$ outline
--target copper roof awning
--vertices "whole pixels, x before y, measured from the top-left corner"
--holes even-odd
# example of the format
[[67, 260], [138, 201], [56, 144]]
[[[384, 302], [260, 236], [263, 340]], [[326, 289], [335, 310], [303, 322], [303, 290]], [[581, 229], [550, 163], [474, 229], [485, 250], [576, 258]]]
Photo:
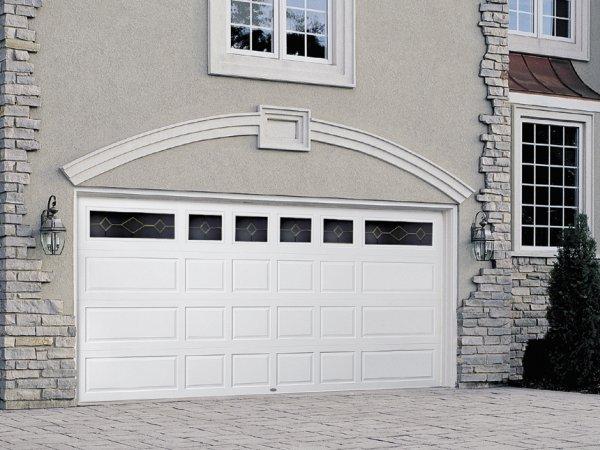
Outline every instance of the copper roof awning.
[[524, 54], [511, 52], [510, 56], [509, 79], [509, 87], [511, 91], [535, 94], [564, 96], [581, 99], [600, 100], [600, 94], [589, 87], [579, 76], [570, 60]]

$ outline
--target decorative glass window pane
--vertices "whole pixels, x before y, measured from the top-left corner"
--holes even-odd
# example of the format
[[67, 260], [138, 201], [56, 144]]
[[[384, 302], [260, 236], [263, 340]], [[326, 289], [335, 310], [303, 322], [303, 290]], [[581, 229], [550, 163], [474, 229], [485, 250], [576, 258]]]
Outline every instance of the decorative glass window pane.
[[427, 223], [397, 222], [387, 221], [365, 221], [365, 244], [370, 245], [400, 245], [423, 246], [431, 246], [433, 234], [433, 223]]
[[255, 217], [237, 216], [236, 221], [235, 240], [238, 242], [268, 242], [268, 219], [265, 217]]
[[273, 53], [273, 33], [274, 13], [273, 0], [231, 0], [231, 48], [239, 50], [246, 50]]
[[323, 59], [328, 59], [328, 4], [327, 0], [287, 0], [286, 7], [286, 32], [287, 36], [286, 40], [287, 54], [293, 56], [305, 57]]
[[189, 240], [216, 241], [222, 240], [222, 217], [217, 215], [189, 215]]
[[309, 243], [311, 242], [311, 226], [312, 222], [311, 219], [295, 218], [280, 218], [280, 242], [286, 242]]
[[523, 226], [521, 232], [522, 246], [553, 247], [559, 245], [563, 230], [574, 223], [579, 204], [579, 147], [579, 128], [552, 124], [522, 123], [522, 174], [521, 187], [522, 193], [521, 222]]
[[510, 30], [517, 31], [524, 33], [533, 33], [534, 29], [534, 0], [510, 0], [509, 5], [509, 26]]
[[353, 244], [353, 220], [346, 220], [324, 219], [323, 242], [326, 243]]
[[543, 0], [543, 28], [542, 33], [547, 36], [571, 39], [571, 30], [571, 0]]
[[90, 237], [95, 238], [103, 237], [110, 238], [134, 238], [157, 239], [174, 239], [175, 235], [175, 216], [172, 214], [161, 214], [130, 212], [122, 212], [90, 211]]

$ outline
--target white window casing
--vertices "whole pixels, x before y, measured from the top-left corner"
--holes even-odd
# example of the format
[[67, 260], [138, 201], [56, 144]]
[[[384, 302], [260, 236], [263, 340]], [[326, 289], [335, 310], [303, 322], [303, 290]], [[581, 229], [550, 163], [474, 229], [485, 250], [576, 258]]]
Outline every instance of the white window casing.
[[523, 165], [522, 144], [522, 123], [527, 122], [573, 127], [577, 127], [580, 133], [578, 170], [579, 176], [577, 188], [579, 196], [578, 203], [580, 212], [588, 215], [590, 229], [594, 230], [593, 191], [593, 140], [594, 118], [593, 114], [580, 111], [574, 111], [535, 107], [523, 105], [513, 105], [513, 212], [513, 256], [554, 257], [557, 253], [557, 247], [544, 247], [524, 246], [522, 242], [522, 169]]
[[230, 43], [231, 30], [230, 21], [230, 0], [209, 0], [209, 74], [279, 81], [346, 87], [354, 87], [356, 83], [355, 76], [355, 0], [328, 0], [328, 31], [327, 54], [325, 59], [286, 55], [286, 0], [274, 0], [274, 13], [273, 52], [260, 52], [232, 49]]
[[543, 0], [533, 0], [534, 10], [533, 31], [512, 29], [509, 33], [509, 47], [511, 51], [563, 58], [588, 61], [590, 57], [590, 18], [591, 4], [590, 0], [571, 0], [571, 34], [570, 39], [547, 35], [543, 29]]

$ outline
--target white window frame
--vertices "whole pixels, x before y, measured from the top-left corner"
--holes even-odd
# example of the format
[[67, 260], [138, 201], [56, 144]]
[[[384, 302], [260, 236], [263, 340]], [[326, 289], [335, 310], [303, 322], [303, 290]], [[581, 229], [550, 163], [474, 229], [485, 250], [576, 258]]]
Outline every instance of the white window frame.
[[512, 51], [579, 60], [590, 61], [590, 22], [591, 4], [590, 0], [571, 0], [571, 38], [556, 37], [543, 34], [543, 0], [534, 0], [534, 16], [533, 33], [527, 33], [515, 30], [509, 30], [509, 47]]
[[542, 247], [522, 246], [522, 225], [522, 122], [548, 123], [565, 126], [576, 126], [580, 128], [579, 188], [579, 211], [588, 215], [590, 230], [594, 231], [594, 221], [593, 198], [594, 193], [593, 176], [593, 149], [594, 115], [580, 111], [543, 108], [524, 105], [513, 105], [513, 112], [513, 192], [513, 256], [536, 257], [553, 257], [557, 255], [558, 247]]
[[230, 23], [230, 0], [209, 0], [209, 74], [280, 81], [347, 87], [355, 87], [355, 0], [328, 0], [328, 40], [327, 59], [294, 56], [286, 54], [286, 0], [274, 0], [273, 53], [232, 49], [230, 45], [231, 28]]

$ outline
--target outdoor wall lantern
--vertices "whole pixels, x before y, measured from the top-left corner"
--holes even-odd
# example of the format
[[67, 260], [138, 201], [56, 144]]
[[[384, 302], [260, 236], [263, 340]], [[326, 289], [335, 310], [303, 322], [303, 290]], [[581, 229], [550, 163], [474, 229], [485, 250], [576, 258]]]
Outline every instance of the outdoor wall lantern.
[[43, 250], [48, 255], [60, 255], [64, 248], [66, 233], [66, 229], [63, 224], [61, 219], [56, 216], [58, 212], [56, 205], [56, 196], [52, 195], [49, 198], [47, 208], [42, 214], [41, 219], [40, 238]]
[[490, 261], [493, 256], [493, 238], [491, 230], [491, 227], [488, 222], [488, 217], [486, 213], [482, 211], [477, 213], [471, 229], [471, 237], [473, 246], [474, 256], [477, 261]]

